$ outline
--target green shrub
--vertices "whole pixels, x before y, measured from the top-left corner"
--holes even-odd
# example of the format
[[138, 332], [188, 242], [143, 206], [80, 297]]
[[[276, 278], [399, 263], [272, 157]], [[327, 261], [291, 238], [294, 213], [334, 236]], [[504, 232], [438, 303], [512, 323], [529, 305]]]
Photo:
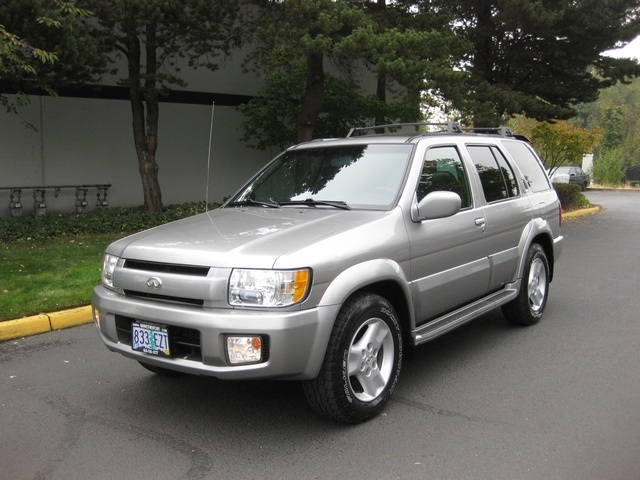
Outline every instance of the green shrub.
[[[200, 213], [205, 211], [204, 202], [165, 206], [162, 213], [149, 213], [140, 208], [121, 208], [97, 209], [83, 214], [51, 213], [40, 216], [27, 216], [15, 218], [7, 217], [0, 218], [0, 242], [9, 242], [24, 239], [39, 240], [67, 236], [116, 233], [129, 234]], [[219, 205], [210, 205], [209, 209], [214, 209]]]
[[590, 202], [582, 193], [580, 186], [576, 184], [562, 183], [554, 183], [553, 186], [557, 193], [563, 210], [568, 211], [582, 208], [586, 208], [590, 206]]
[[593, 176], [594, 182], [600, 185], [613, 186], [617, 186], [621, 184], [624, 176], [624, 172], [623, 168], [624, 158], [622, 154], [622, 149], [618, 148], [614, 148], [600, 152], [594, 160], [593, 169]]

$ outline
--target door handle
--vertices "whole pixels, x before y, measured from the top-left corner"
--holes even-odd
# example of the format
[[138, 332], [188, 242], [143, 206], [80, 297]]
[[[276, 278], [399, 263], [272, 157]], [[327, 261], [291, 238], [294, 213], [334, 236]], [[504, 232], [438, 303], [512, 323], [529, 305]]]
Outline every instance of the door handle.
[[486, 223], [485, 218], [481, 217], [475, 219], [475, 225], [478, 227], [482, 228], [483, 232], [484, 232], [486, 227]]

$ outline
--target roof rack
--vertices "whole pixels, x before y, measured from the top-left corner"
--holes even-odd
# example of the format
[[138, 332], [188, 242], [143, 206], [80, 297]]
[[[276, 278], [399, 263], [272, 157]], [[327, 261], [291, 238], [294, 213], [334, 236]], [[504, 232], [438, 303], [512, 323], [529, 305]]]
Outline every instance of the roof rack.
[[467, 133], [494, 134], [511, 137], [515, 136], [509, 127], [504, 126], [496, 127], [461, 127], [458, 123], [454, 122], [431, 123], [425, 122], [418, 122], [414, 123], [399, 123], [361, 127], [352, 127], [346, 136], [347, 138], [355, 136], [365, 135], [367, 131], [385, 129], [397, 129], [405, 127], [418, 127], [431, 126], [440, 127], [442, 133]]
[[406, 127], [414, 127], [431, 126], [444, 127], [441, 131], [448, 133], [462, 133], [462, 130], [459, 125], [455, 122], [430, 123], [426, 122], [418, 122], [414, 123], [399, 123], [361, 127], [352, 127], [346, 136], [348, 139], [349, 137], [363, 135], [366, 131], [391, 128], [396, 129]]
[[514, 136], [510, 128], [505, 126], [500, 126], [498, 127], [469, 127], [460, 129], [464, 132], [469, 132], [485, 134], [498, 134], [502, 136]]

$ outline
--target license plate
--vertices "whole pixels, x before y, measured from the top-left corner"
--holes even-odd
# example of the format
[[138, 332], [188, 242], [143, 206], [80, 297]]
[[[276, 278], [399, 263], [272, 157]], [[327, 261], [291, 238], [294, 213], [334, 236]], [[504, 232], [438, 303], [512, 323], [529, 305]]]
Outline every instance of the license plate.
[[169, 340], [169, 334], [166, 326], [149, 323], [135, 322], [131, 324], [132, 330], [132, 349], [138, 351], [153, 355], [166, 357], [170, 357]]

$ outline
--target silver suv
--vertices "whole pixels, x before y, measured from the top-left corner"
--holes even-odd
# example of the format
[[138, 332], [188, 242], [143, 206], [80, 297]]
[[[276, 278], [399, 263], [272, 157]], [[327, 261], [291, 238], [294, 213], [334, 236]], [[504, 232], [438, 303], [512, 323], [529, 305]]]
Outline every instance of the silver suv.
[[543, 316], [554, 269], [562, 245], [560, 204], [541, 163], [528, 142], [503, 129], [490, 133], [464, 133], [456, 124], [448, 124], [443, 132], [400, 134], [377, 134], [382, 128], [352, 130], [347, 138], [314, 141], [289, 148], [265, 167], [219, 209], [129, 236], [110, 245], [105, 253], [101, 285], [93, 290], [94, 321], [107, 348], [136, 360], [148, 370], [161, 374], [189, 373], [228, 379], [269, 379], [300, 380], [312, 409], [337, 421], [356, 424], [380, 413], [393, 393], [405, 353], [499, 306], [510, 323], [531, 326]]

